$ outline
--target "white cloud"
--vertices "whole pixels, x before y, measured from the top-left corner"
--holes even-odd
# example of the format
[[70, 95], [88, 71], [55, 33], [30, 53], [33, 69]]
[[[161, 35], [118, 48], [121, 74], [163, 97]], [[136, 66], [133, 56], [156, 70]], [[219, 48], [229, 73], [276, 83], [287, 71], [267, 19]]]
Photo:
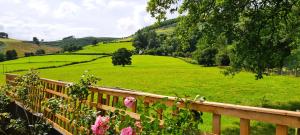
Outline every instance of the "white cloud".
[[55, 18], [73, 17], [74, 16], [77, 14], [80, 9], [80, 7], [76, 4], [72, 2], [67, 1], [63, 1], [65, 2], [62, 2], [59, 6], [57, 10], [55, 10], [53, 14]]
[[3, 31], [4, 30], [4, 26], [0, 24], [0, 31]]
[[82, 3], [83, 6], [89, 10], [100, 8], [105, 6], [106, 0], [83, 0]]
[[148, 25], [153, 23], [154, 21], [154, 19], [150, 17], [151, 16], [146, 13], [145, 12], [145, 7], [141, 6], [136, 6], [136, 8], [135, 6], [132, 14], [131, 14], [127, 17], [120, 18], [118, 21], [118, 29], [121, 31], [135, 31], [140, 28], [141, 28], [146, 24]]
[[[36, 10], [34, 11], [40, 15], [44, 15], [48, 13], [49, 11], [49, 7], [46, 1], [44, 0], [31, 0], [27, 1], [27, 3], [28, 7], [34, 10]], [[21, 2], [21, 0], [14, 0], [15, 3], [20, 4]]]
[[10, 34], [10, 37], [26, 40], [32, 40], [33, 35], [46, 40], [57, 40], [69, 35], [73, 35], [77, 37], [93, 36], [102, 37], [100, 36], [122, 37], [131, 35], [139, 29], [145, 26], [152, 24], [154, 21], [146, 11], [146, 7], [147, 1], [141, 0], [0, 0], [1, 10], [6, 12], [0, 12], [0, 29]]

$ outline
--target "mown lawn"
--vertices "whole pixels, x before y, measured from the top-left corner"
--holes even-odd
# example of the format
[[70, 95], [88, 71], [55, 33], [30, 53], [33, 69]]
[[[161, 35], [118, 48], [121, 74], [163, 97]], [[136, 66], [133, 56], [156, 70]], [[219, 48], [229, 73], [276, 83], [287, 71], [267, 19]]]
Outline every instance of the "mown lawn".
[[132, 46], [132, 42], [117, 42], [115, 43], [106, 43], [108, 44], [100, 43], [96, 45], [97, 46], [91, 45], [87, 46], [82, 49], [84, 50], [80, 50], [75, 53], [112, 53], [119, 49], [120, 48], [127, 48], [128, 50], [132, 50], [135, 48]]

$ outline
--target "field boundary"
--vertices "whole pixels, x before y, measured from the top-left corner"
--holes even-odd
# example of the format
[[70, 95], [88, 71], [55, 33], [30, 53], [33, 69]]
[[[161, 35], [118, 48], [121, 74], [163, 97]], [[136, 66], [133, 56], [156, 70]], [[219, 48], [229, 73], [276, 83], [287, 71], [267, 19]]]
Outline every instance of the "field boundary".
[[[106, 56], [99, 56], [101, 57], [94, 58], [90, 60], [81, 61], [77, 62], [73, 62], [61, 65], [55, 66], [48, 66], [44, 67], [34, 68], [35, 70], [42, 69], [46, 69], [59, 68], [68, 66], [80, 64], [92, 62], [102, 58], [109, 57], [111, 56], [108, 55], [104, 55]], [[28, 69], [19, 69], [21, 70], [16, 70], [4, 72], [5, 73], [12, 73], [17, 72], [28, 71]]]

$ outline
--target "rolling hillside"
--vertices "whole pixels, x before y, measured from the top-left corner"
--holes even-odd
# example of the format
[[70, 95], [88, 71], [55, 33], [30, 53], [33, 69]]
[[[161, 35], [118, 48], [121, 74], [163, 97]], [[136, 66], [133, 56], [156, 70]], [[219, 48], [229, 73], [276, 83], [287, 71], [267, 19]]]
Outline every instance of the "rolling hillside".
[[80, 50], [74, 53], [104, 53], [108, 54], [112, 53], [116, 51], [120, 48], [127, 48], [129, 50], [134, 50], [134, 47], [132, 46], [132, 42], [114, 42], [110, 43], [99, 43], [96, 45], [89, 45], [84, 47], [83, 50]]
[[8, 49], [9, 50], [15, 49], [17, 51], [18, 57], [23, 57], [25, 52], [31, 52], [36, 53], [34, 52], [38, 49], [43, 49], [45, 50], [47, 54], [54, 53], [55, 53], [61, 50], [62, 49], [58, 47], [54, 47], [43, 45], [39, 46], [31, 43], [27, 43], [19, 40], [11, 39], [4, 39], [0, 38], [0, 42], [3, 42], [4, 44], [5, 45], [1, 45], [1, 52], [5, 53]]
[[80, 38], [76, 38], [72, 36], [68, 37], [67, 37], [61, 40], [55, 41], [44, 42], [42, 43], [46, 45], [62, 47], [71, 45], [82, 46], [82, 47], [88, 45], [92, 44], [94, 41], [101, 42], [106, 42], [113, 41], [118, 39], [120, 38], [106, 37], [88, 37]]

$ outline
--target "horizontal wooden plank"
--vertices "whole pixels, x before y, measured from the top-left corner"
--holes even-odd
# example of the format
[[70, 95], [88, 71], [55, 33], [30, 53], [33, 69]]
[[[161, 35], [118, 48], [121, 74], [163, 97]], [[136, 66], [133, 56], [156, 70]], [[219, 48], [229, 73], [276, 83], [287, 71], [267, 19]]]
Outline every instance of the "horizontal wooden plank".
[[52, 124], [53, 128], [59, 132], [64, 135], [74, 135], [59, 125], [49, 119], [47, 119], [48, 122]]
[[44, 91], [48, 93], [54, 94], [54, 95], [65, 98], [66, 99], [72, 99], [70, 97], [65, 94], [58, 92], [55, 91], [50, 89], [45, 89]]

